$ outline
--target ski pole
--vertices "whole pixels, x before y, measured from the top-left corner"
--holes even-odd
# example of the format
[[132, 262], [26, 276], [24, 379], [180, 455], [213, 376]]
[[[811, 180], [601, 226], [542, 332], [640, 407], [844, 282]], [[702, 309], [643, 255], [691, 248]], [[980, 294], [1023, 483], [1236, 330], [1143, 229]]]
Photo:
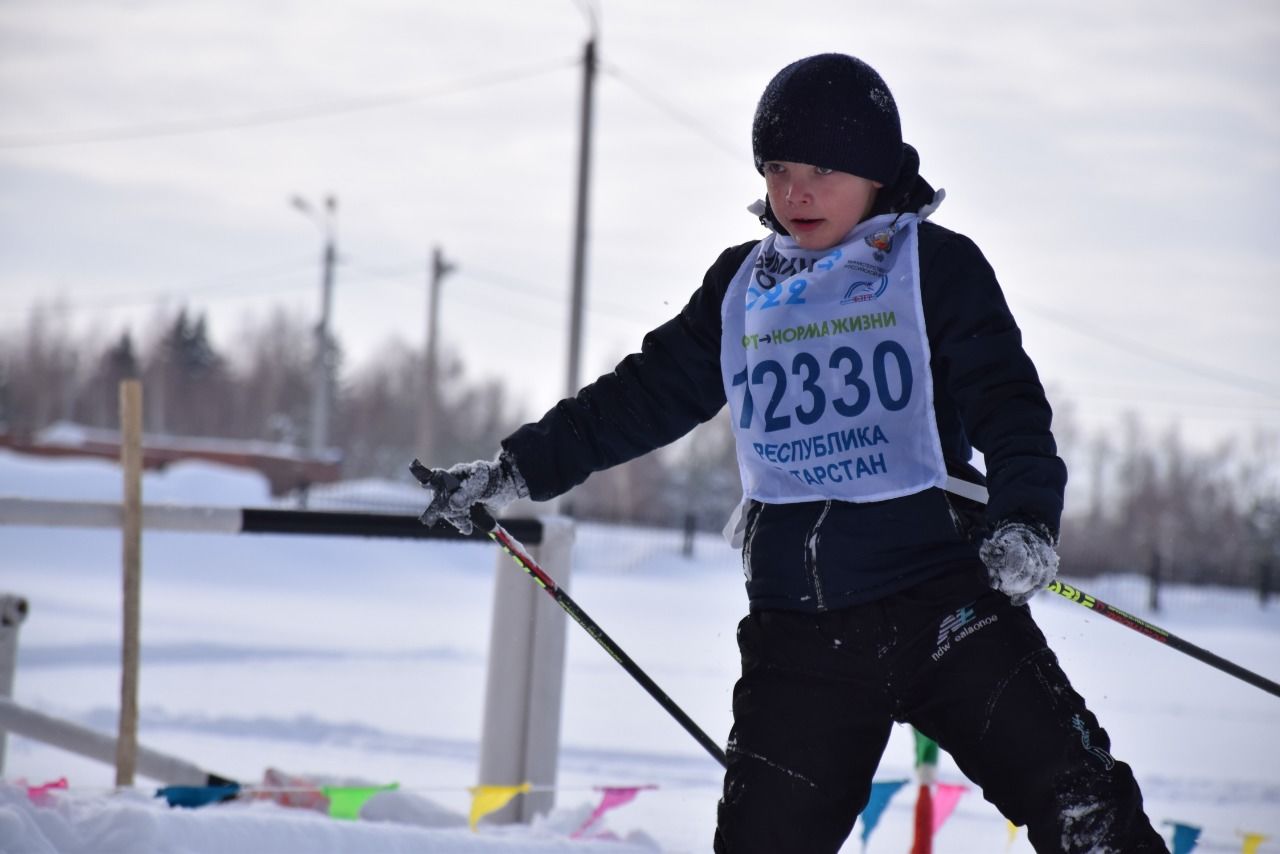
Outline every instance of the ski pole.
[[[1081, 590], [1055, 579], [1046, 589], [1170, 647], [1223, 671], [1276, 696], [1280, 696], [1280, 684], [1266, 678], [1176, 636], [1159, 627], [1112, 606]], [[948, 488], [978, 503], [986, 504], [988, 499], [986, 487], [950, 478]]]
[[[524, 546], [517, 540], [480, 504], [475, 504], [470, 511], [472, 522], [510, 555], [514, 561], [629, 674], [714, 758], [722, 765], [727, 765], [724, 750], [704, 732], [608, 635], [539, 565], [528, 553]], [[451, 488], [457, 487], [457, 480], [445, 470], [431, 471], [415, 459], [410, 467], [412, 473], [425, 486]]]
[[1155, 640], [1225, 672], [1274, 695], [1280, 696], [1280, 684], [1266, 678], [1174, 635], [1161, 628], [1106, 603], [1079, 589], [1055, 579], [1046, 589]]

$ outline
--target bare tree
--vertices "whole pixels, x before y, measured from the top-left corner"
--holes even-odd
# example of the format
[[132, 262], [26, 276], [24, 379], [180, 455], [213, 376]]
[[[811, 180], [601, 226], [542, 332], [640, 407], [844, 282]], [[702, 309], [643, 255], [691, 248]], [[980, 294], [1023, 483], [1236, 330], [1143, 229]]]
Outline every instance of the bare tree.
[[[422, 354], [399, 342], [391, 342], [341, 390], [336, 436], [345, 453], [344, 469], [347, 473], [407, 478], [407, 465], [418, 454], [417, 439], [419, 431]], [[508, 406], [506, 389], [499, 380], [476, 383], [468, 382], [461, 360], [452, 352], [443, 353], [437, 392], [441, 405], [433, 411], [433, 423], [427, 427], [434, 432], [435, 458], [423, 462], [435, 466], [492, 456], [502, 436], [518, 425], [519, 415]]]
[[1090, 575], [1112, 571], [1142, 572], [1158, 560], [1164, 579], [1199, 583], [1254, 584], [1259, 553], [1266, 553], [1280, 537], [1268, 508], [1280, 506], [1277, 459], [1275, 434], [1258, 433], [1250, 446], [1228, 441], [1200, 451], [1188, 447], [1175, 427], [1153, 440], [1136, 415], [1126, 419], [1118, 445], [1114, 447], [1105, 432], [1099, 432], [1090, 445], [1092, 490], [1095, 496], [1084, 513], [1067, 514], [1063, 521], [1062, 553], [1064, 565], [1074, 575]]
[[235, 435], [242, 438], [255, 438], [293, 445], [302, 442], [309, 413], [313, 333], [308, 323], [277, 308], [261, 322], [250, 320], [246, 322], [247, 329], [240, 339], [243, 345], [231, 358], [238, 379], [235, 400]]
[[65, 305], [56, 303], [34, 305], [21, 337], [5, 340], [0, 346], [0, 427], [15, 435], [26, 437], [55, 421], [72, 417], [82, 361], [79, 349], [71, 333]]

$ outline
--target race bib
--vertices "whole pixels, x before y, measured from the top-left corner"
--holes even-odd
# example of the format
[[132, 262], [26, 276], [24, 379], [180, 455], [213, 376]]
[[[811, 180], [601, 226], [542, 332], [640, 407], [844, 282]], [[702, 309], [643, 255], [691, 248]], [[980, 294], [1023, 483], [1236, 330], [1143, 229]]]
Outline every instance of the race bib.
[[859, 502], [885, 500], [945, 484], [947, 476], [934, 415], [930, 357], [920, 293], [917, 214], [886, 214], [861, 223], [840, 246], [820, 251], [802, 250], [790, 237], [770, 235], [746, 258], [729, 287], [722, 305], [721, 361], [724, 386], [729, 402], [745, 496], [771, 504], [831, 499]]

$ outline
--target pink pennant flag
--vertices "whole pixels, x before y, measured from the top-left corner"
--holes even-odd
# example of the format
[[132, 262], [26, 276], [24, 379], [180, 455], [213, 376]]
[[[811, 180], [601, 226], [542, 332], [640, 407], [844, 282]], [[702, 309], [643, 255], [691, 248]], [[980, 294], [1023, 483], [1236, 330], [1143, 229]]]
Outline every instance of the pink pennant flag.
[[954, 784], [936, 783], [937, 790], [933, 797], [933, 833], [936, 834], [950, 816], [961, 798], [967, 790], [967, 786]]
[[27, 796], [32, 803], [38, 806], [47, 806], [52, 803], [51, 790], [66, 790], [68, 786], [67, 778], [63, 777], [55, 781], [47, 782], [37, 786], [27, 786]]
[[603, 794], [601, 801], [584, 822], [571, 834], [569, 838], [578, 838], [605, 813], [610, 810], [626, 804], [632, 801], [640, 791], [648, 789], [657, 789], [656, 784], [632, 787], [597, 787]]
[[269, 799], [287, 807], [296, 807], [326, 813], [330, 812], [330, 802], [320, 785], [309, 779], [299, 776], [292, 775], [269, 766], [264, 773], [261, 791], [249, 790], [250, 797]]

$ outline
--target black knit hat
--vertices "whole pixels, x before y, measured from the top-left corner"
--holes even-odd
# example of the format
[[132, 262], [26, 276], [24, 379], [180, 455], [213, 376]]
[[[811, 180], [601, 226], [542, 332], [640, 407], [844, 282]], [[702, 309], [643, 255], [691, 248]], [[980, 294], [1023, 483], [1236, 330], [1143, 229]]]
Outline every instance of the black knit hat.
[[762, 173], [767, 161], [789, 161], [825, 167], [890, 185], [897, 178], [903, 155], [901, 128], [895, 101], [887, 85], [877, 72], [861, 60], [848, 55], [829, 53], [802, 59], [783, 68], [768, 85], [759, 101], [753, 123], [752, 141], [756, 169]]

